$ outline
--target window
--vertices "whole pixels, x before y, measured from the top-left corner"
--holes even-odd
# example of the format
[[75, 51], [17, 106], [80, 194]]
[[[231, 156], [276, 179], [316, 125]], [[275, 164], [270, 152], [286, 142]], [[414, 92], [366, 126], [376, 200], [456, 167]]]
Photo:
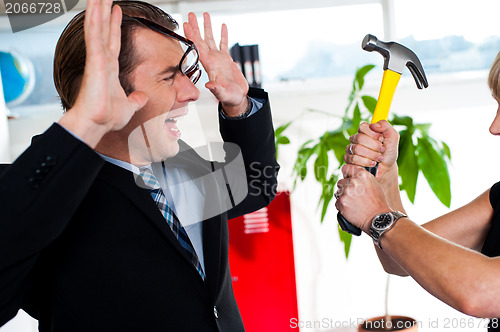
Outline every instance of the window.
[[348, 75], [352, 75], [356, 68], [368, 63], [378, 63], [380, 59], [369, 54], [361, 49], [361, 42], [364, 36], [369, 33], [383, 37], [382, 8], [380, 4], [366, 4], [358, 5], [340, 6], [321, 8], [251, 13], [250, 14], [212, 15], [213, 26], [216, 30], [223, 22], [228, 25], [230, 47], [236, 43], [243, 45], [250, 44], [259, 44], [260, 60], [262, 68], [263, 82]]
[[496, 0], [479, 0], [459, 3], [453, 0], [421, 0], [417, 2], [413, 0], [396, 0], [395, 5], [395, 18], [397, 39], [403, 44], [417, 53], [427, 73], [441, 73], [471, 70], [488, 70], [500, 48], [500, 31], [498, 27], [498, 13], [500, 9], [500, 2]]

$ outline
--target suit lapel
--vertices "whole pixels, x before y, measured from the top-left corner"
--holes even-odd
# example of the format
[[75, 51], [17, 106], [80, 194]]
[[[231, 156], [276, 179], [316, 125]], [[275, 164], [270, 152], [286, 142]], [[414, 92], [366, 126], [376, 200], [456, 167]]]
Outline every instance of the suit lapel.
[[[134, 205], [146, 215], [147, 219], [154, 224], [167, 240], [188, 262], [193, 267], [193, 271], [198, 274], [184, 250], [166, 222], [158, 208], [151, 197], [148, 190], [137, 185], [135, 181], [135, 177], [133, 173], [113, 164], [106, 162], [101, 171], [99, 178], [114, 187]], [[223, 253], [222, 239], [223, 231], [223, 222], [227, 221], [226, 213], [203, 221], [203, 247], [206, 278], [211, 297], [215, 299], [219, 291], [220, 284], [221, 263], [227, 264], [227, 253]], [[181, 167], [186, 169], [195, 178], [203, 176], [213, 172], [213, 164], [202, 158], [184, 142], [179, 141], [180, 151], [175, 157], [165, 160], [165, 167]], [[204, 208], [214, 204], [220, 204], [220, 197], [219, 193], [212, 193], [206, 196]], [[208, 178], [212, 181], [211, 188], [216, 188], [215, 179]], [[221, 256], [225, 255], [226, 259]]]
[[[221, 263], [224, 258], [221, 253], [222, 249], [222, 233], [223, 217], [226, 214], [222, 214], [203, 221], [203, 243], [205, 259], [205, 265], [207, 278], [207, 282], [209, 287], [211, 298], [215, 300], [219, 292], [220, 284]], [[204, 208], [205, 210], [217, 204], [221, 204], [220, 199], [221, 195], [217, 192], [206, 196]], [[212, 188], [217, 188], [216, 182], [215, 178], [211, 177], [207, 180], [213, 182], [208, 186]]]
[[184, 257], [189, 264], [193, 267], [193, 271], [198, 274], [197, 270], [192, 264], [184, 249], [179, 242], [173, 233], [150, 195], [148, 190], [138, 185], [135, 181], [135, 177], [133, 173], [113, 164], [106, 162], [99, 175], [99, 179], [109, 184], [118, 190], [123, 195], [145, 215], [149, 221], [153, 223], [163, 235], [168, 242], [177, 250], [180, 255]]
[[221, 239], [221, 228], [223, 220], [221, 216], [216, 216], [203, 222], [203, 248], [205, 260], [205, 266], [207, 282], [210, 291], [210, 295], [213, 300], [216, 300], [220, 287], [221, 260], [224, 259], [221, 255], [222, 244]]

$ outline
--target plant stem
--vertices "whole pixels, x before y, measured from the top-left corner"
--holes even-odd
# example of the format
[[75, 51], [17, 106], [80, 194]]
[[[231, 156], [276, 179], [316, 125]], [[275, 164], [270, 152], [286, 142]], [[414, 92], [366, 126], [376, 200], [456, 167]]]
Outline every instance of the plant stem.
[[304, 109], [308, 112], [315, 113], [319, 113], [324, 115], [341, 119], [345, 118], [344, 117], [336, 114], [333, 114], [329, 112], [321, 110], [309, 108]]
[[[387, 274], [386, 284], [385, 295], [385, 322], [384, 327], [386, 330], [390, 330], [392, 326], [391, 317], [389, 314], [388, 307], [389, 288], [390, 280], [390, 274]], [[391, 324], [389, 327], [388, 322], [391, 322]]]

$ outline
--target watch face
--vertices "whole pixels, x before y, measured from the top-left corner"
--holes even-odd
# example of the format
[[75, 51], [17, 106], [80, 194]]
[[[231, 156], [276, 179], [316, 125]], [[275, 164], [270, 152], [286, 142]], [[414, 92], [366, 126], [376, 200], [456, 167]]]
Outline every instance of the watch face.
[[385, 213], [380, 215], [379, 215], [374, 219], [372, 224], [374, 228], [383, 230], [384, 229], [390, 225], [393, 221], [394, 217], [391, 213]]

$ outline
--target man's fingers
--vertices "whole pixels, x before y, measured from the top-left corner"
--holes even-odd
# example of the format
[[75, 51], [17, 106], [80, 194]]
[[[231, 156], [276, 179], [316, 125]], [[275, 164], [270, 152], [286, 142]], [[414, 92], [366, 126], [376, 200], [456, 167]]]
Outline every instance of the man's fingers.
[[212, 49], [217, 49], [213, 34], [211, 19], [209, 14], [205, 12], [203, 15], [204, 21], [204, 37], [205, 41], [211, 50]]
[[185, 36], [190, 40], [194, 42], [200, 54], [201, 60], [203, 61], [209, 49], [206, 42], [202, 39], [196, 15], [193, 13], [189, 13], [188, 18], [188, 22], [183, 24]]
[[214, 95], [218, 95], [216, 94], [220, 93], [220, 89], [223, 88], [219, 85], [221, 84], [216, 83], [215, 80], [211, 80], [205, 84], [205, 87], [211, 91]]
[[222, 52], [229, 53], [228, 44], [228, 29], [226, 24], [222, 24], [221, 31], [220, 49]]
[[210, 80], [210, 81], [205, 84], [205, 86], [217, 99], [218, 100], [226, 100], [228, 95], [228, 91], [224, 88], [222, 84], [220, 84], [217, 80], [213, 79]]
[[197, 19], [196, 15], [192, 12], [191, 11], [188, 15], [188, 23], [193, 33], [191, 37], [194, 38], [201, 39], [201, 34], [199, 28]]
[[100, 18], [101, 14], [97, 4], [99, 0], [89, 0], [87, 8], [85, 15], [84, 28], [84, 34], [87, 54], [86, 59], [86, 63], [89, 64], [93, 62], [93, 55], [101, 53], [100, 30]]
[[112, 56], [118, 58], [120, 49], [121, 41], [121, 30], [122, 12], [120, 6], [114, 4], [112, 11], [110, 23], [110, 37], [108, 43], [108, 47], [110, 52]]
[[194, 41], [193, 34], [194, 36], [194, 32], [192, 28], [188, 22], [184, 22], [183, 25], [184, 33], [187, 39]]
[[110, 22], [111, 8], [112, 0], [101, 0], [99, 2], [101, 14], [101, 21], [99, 25], [101, 28], [101, 41], [103, 45], [107, 45], [109, 41], [110, 37], [109, 35], [110, 33]]

